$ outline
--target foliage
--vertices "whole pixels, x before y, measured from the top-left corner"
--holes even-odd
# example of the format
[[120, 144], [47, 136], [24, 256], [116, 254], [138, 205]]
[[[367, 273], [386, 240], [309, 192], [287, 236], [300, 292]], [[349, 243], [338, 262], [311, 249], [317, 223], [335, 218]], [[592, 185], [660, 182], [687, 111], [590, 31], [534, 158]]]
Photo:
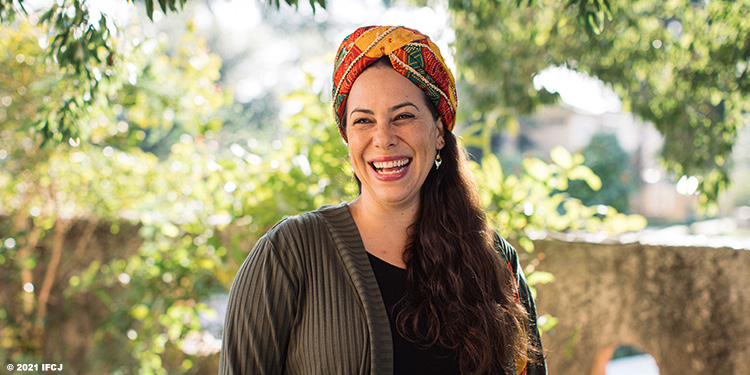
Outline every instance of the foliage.
[[[69, 90], [62, 100], [49, 103], [45, 110], [47, 116], [34, 123], [32, 128], [41, 133], [43, 142], [57, 141], [84, 136], [88, 129], [80, 125], [81, 115], [89, 107], [97, 104], [98, 99], [107, 102], [108, 97], [100, 93], [110, 82], [115, 72], [114, 66], [126, 64], [127, 58], [121, 49], [118, 27], [108, 14], [92, 14], [87, 0], [63, 0], [50, 4], [39, 20], [41, 24], [52, 36], [51, 42], [44, 42], [48, 47], [51, 58], [59, 65], [59, 72], [69, 80], [77, 83], [74, 90]], [[588, 19], [591, 26], [600, 28], [605, 15], [609, 14], [609, 5], [607, 1], [597, 0], [570, 0], [568, 7], [578, 9], [580, 19]], [[188, 0], [158, 0], [158, 4], [153, 0], [143, 0], [145, 14], [152, 20], [156, 11], [166, 14], [177, 12], [184, 8]], [[23, 0], [0, 0], [0, 23], [7, 25], [14, 22], [19, 14], [28, 15]], [[326, 8], [326, 0], [307, 0], [314, 12], [317, 6]], [[283, 0], [287, 5], [299, 7], [299, 0]], [[280, 8], [281, 0], [266, 0], [268, 4]], [[136, 0], [126, 0], [135, 4]]]
[[[351, 198], [357, 193], [346, 158], [346, 148], [332, 123], [325, 93], [311, 90], [314, 84], [285, 98], [291, 110], [277, 139], [266, 142], [250, 139], [229, 145], [229, 153], [219, 151], [221, 120], [215, 116], [232, 100], [217, 82], [221, 63], [189, 29], [185, 37], [171, 50], [156, 39], [137, 34], [140, 42], [113, 44], [127, 60], [113, 60], [108, 78], [98, 87], [101, 100], [93, 100], [77, 108], [78, 138], [63, 138], [39, 148], [45, 136], [32, 125], [53, 114], [49, 106], [75, 94], [79, 77], [62, 72], [54, 60], [45, 58], [46, 26], [20, 22], [0, 29], [0, 217], [0, 283], [6, 287], [0, 292], [0, 356], [16, 362], [55, 362], [82, 373], [190, 374], [200, 372], [203, 354], [190, 350], [191, 341], [204, 335], [199, 316], [211, 312], [206, 302], [210, 296], [227, 291], [238, 268], [257, 239], [282, 217]], [[582, 157], [555, 148], [550, 162], [527, 158], [523, 175], [506, 177], [496, 159], [488, 152], [482, 165], [474, 165], [488, 213], [504, 236], [517, 240], [530, 252], [535, 229], [629, 229], [640, 220], [610, 211], [602, 214], [565, 194], [569, 180], [582, 179], [597, 187], [597, 179], [582, 163]], [[60, 326], [76, 329], [75, 346], [84, 357], [74, 359], [69, 339]], [[529, 282], [551, 282], [549, 274], [529, 272]], [[114, 243], [101, 244], [96, 235], [113, 237]], [[135, 39], [127, 30], [121, 30], [123, 42]]]
[[[727, 162], [738, 130], [747, 121], [750, 102], [750, 1], [722, 1], [614, 2], [584, 1], [578, 2], [534, 1], [528, 6], [517, 6], [514, 2], [482, 1], [449, 1], [456, 33], [458, 76], [465, 84], [462, 89], [468, 97], [467, 120], [473, 122], [492, 115], [503, 125], [520, 113], [527, 113], [555, 98], [533, 87], [532, 78], [548, 66], [563, 66], [597, 77], [610, 85], [622, 97], [625, 109], [653, 123], [666, 139], [662, 154], [665, 165], [675, 176], [692, 175], [701, 176], [701, 201], [705, 204], [715, 201], [719, 192], [724, 190], [728, 181]], [[588, 14], [582, 23], [582, 11]]]
[[[26, 125], [40, 134], [42, 143], [64, 141], [68, 139], [85, 138], [90, 129], [80, 124], [89, 107], [110, 104], [110, 97], [104, 92], [111, 91], [112, 81], [120, 81], [115, 75], [128, 73], [117, 70], [128, 64], [127, 43], [123, 43], [118, 27], [108, 14], [100, 13], [92, 13], [89, 6], [89, 0], [63, 0], [51, 3], [39, 18], [36, 14], [28, 14], [23, 0], [0, 0], [0, 24], [7, 25], [14, 23], [19, 15], [28, 15], [33, 23], [39, 22], [46, 32], [51, 35], [51, 40], [44, 39], [41, 43], [46, 45], [51, 59], [57, 64], [59, 75], [69, 82], [75, 82], [60, 100], [47, 102], [44, 108], [45, 117]], [[182, 10], [188, 0], [158, 0], [158, 10], [165, 14]], [[156, 5], [154, 0], [144, 0], [146, 15], [153, 20]], [[311, 6], [315, 9], [315, 4], [325, 7], [325, 0], [309, 0]], [[298, 7], [298, 0], [284, 0], [288, 5]], [[268, 0], [269, 4], [280, 7], [280, 0]], [[126, 0], [133, 3], [137, 0]]]
[[[198, 96], [206, 97], [203, 107], [220, 105], [225, 99], [212, 83], [218, 76], [218, 63], [197, 40], [182, 44], [190, 56], [210, 62], [198, 69], [187, 66], [185, 55], [147, 55], [137, 48], [126, 51], [131, 55], [131, 74], [121, 76], [125, 81], [111, 79], [104, 94], [110, 96], [111, 107], [93, 104], [80, 111], [78, 119], [87, 126], [86, 140], [74, 139], [40, 148], [41, 134], [29, 130], [29, 124], [48, 114], [48, 103], [59, 101], [76, 88], [76, 79], [59, 72], [53, 62], [47, 59], [38, 42], [47, 36], [41, 27], [22, 23], [14, 27], [2, 27], [0, 75], [3, 102], [0, 149], [0, 213], [11, 216], [3, 230], [3, 246], [0, 261], [6, 290], [2, 297], [22, 303], [4, 303], [2, 311], [2, 354], [10, 360], [26, 359], [38, 362], [63, 357], [67, 349], [47, 340], [57, 335], [51, 324], [65, 315], [76, 316], [78, 306], [60, 302], [86, 300], [87, 296], [96, 297], [100, 318], [93, 323], [96, 330], [87, 363], [65, 363], [84, 372], [115, 371], [133, 372], [127, 368], [142, 368], [147, 373], [164, 371], [158, 356], [191, 332], [196, 332], [197, 312], [205, 308], [200, 298], [224, 289], [215, 276], [216, 252], [192, 251], [190, 258], [170, 245], [168, 219], [151, 213], [169, 213], [171, 192], [187, 185], [172, 160], [164, 162], [138, 148], [150, 127], [164, 127], [164, 121], [148, 122], [149, 118], [162, 117], [164, 106], [184, 111], [192, 116], [185, 119], [175, 116], [174, 122], [183, 120], [196, 129], [207, 131], [211, 124], [204, 109], [190, 103]], [[86, 254], [87, 240], [80, 240], [74, 247], [64, 240], [77, 222], [89, 222], [82, 239], [89, 238], [100, 223], [108, 223], [113, 234], [132, 221], [140, 222], [145, 243], [137, 255], [123, 254], [120, 248], [110, 249], [111, 255]], [[155, 92], [154, 87], [163, 87], [177, 75], [179, 96]], [[153, 282], [168, 274], [176, 285], [171, 293], [163, 293], [166, 286]], [[122, 334], [132, 328], [142, 333], [131, 339]], [[134, 306], [146, 306], [145, 314], [128, 312]], [[185, 105], [169, 100], [179, 98]]]
[[598, 190], [591, 189], [579, 181], [571, 181], [569, 189], [570, 194], [579, 199], [586, 205], [608, 204], [621, 212], [626, 212], [629, 208], [629, 197], [632, 191], [637, 188], [637, 175], [630, 164], [628, 153], [620, 147], [615, 134], [598, 133], [591, 139], [589, 143], [581, 152], [585, 159], [584, 164], [590, 168], [594, 174], [602, 180], [602, 188]]
[[[458, 30], [456, 43], [459, 81], [472, 106], [463, 106], [462, 117], [470, 124], [489, 117], [512, 128], [519, 113], [528, 113], [541, 104], [553, 102], [557, 96], [533, 89], [532, 78], [549, 65], [565, 66], [597, 77], [610, 84], [624, 100], [625, 106], [639, 116], [654, 123], [666, 140], [662, 155], [665, 165], [676, 177], [695, 175], [701, 177], [701, 201], [715, 212], [715, 200], [729, 181], [727, 163], [737, 132], [746, 120], [750, 104], [750, 0], [732, 1], [708, 1], [678, 0], [656, 4], [644, 0], [624, 4], [601, 0], [572, 0], [564, 2], [537, 0], [506, 2], [491, 0], [449, 0], [454, 28]], [[88, 130], [80, 125], [80, 116], [98, 100], [109, 100], [101, 94], [123, 62], [117, 27], [106, 14], [91, 14], [86, 0], [65, 0], [51, 5], [40, 20], [53, 36], [48, 48], [61, 73], [76, 85], [59, 100], [47, 103], [44, 116], [32, 125], [44, 142], [84, 137]], [[6, 24], [14, 21], [16, 15], [25, 13], [23, 0], [0, 0], [0, 21]], [[165, 14], [182, 9], [188, 0], [159, 0], [158, 9]], [[146, 14], [152, 19], [157, 8], [154, 0], [145, 0]], [[308, 0], [313, 8], [326, 6], [325, 0]], [[267, 0], [268, 4], [280, 7], [280, 0]], [[284, 0], [289, 5], [298, 6], [298, 0]]]
[[[21, 24], [2, 28], [0, 76], [2, 91], [0, 158], [0, 215], [10, 215], [0, 228], [0, 262], [3, 284], [8, 286], [1, 298], [23, 303], [5, 303], [0, 311], [0, 352], [10, 359], [72, 361], [67, 350], [49, 339], [56, 337], [55, 324], [83, 307], [60, 301], [89, 301], [92, 336], [87, 338], [86, 358], [66, 365], [83, 372], [192, 373], [197, 356], [185, 353], [185, 343], [202, 334], [198, 316], [208, 310], [204, 302], [210, 296], [227, 290], [237, 269], [256, 239], [282, 217], [343, 200], [357, 191], [345, 162], [346, 151], [319, 93], [300, 92], [290, 95], [286, 101], [299, 110], [285, 120], [286, 134], [267, 145], [250, 138], [245, 145], [231, 144], [230, 153], [219, 153], [217, 111], [230, 99], [217, 85], [220, 62], [195, 35], [188, 33], [171, 52], [149, 38], [128, 51], [127, 74], [114, 76], [106, 93], [109, 105], [97, 101], [81, 114], [88, 132], [80, 138], [38, 147], [43, 136], [26, 126], [45, 113], [45, 103], [56, 100], [74, 85], [45, 55], [37, 40], [46, 36], [41, 26]], [[110, 249], [108, 254], [92, 254], [86, 249], [96, 228], [105, 223], [113, 236], [123, 235], [122, 248]], [[124, 228], [136, 228], [140, 244], [132, 253], [124, 249], [134, 231]], [[63, 240], [80, 231], [79, 222], [89, 223], [77, 243]]]
[[550, 152], [551, 164], [536, 158], [528, 158], [523, 161], [524, 172], [519, 176], [511, 174], [506, 176], [496, 156], [489, 154], [484, 155], [481, 166], [476, 164], [474, 172], [482, 189], [482, 200], [499, 233], [505, 237], [517, 240], [526, 251], [533, 251], [534, 246], [530, 237], [536, 236], [545, 231], [556, 231], [585, 230], [591, 232], [605, 231], [615, 233], [642, 229], [645, 225], [645, 219], [637, 215], [626, 215], [619, 213], [612, 206], [605, 209], [586, 206], [579, 200], [570, 196], [567, 192], [570, 182], [576, 180], [582, 181], [596, 191], [601, 187], [601, 180], [587, 167], [583, 164], [583, 156], [579, 154], [571, 154], [559, 145]]

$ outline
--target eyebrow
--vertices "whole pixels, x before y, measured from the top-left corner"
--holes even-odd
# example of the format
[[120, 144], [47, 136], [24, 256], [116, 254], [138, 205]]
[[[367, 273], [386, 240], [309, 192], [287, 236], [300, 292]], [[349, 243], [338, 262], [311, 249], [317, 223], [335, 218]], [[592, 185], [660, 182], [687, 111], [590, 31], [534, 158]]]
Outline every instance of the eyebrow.
[[[390, 112], [393, 112], [405, 107], [409, 106], [413, 107], [418, 111], [420, 110], [419, 109], [414, 103], [410, 102], [405, 102], [393, 106], [390, 108]], [[356, 112], [359, 112], [371, 115], [375, 114], [372, 110], [360, 108], [356, 108], [351, 111], [351, 115], [352, 114]]]

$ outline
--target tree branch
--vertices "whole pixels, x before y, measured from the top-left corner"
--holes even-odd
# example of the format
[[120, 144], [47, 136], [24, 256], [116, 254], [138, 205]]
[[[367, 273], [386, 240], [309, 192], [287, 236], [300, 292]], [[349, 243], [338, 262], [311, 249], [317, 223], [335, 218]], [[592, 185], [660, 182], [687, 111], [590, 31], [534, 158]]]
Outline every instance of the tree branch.
[[64, 222], [58, 216], [54, 228], [54, 232], [52, 252], [52, 257], [47, 267], [38, 298], [38, 303], [37, 316], [35, 324], [35, 331], [41, 335], [44, 331], [44, 321], [46, 317], [47, 309], [47, 305], [52, 287], [56, 277], [56, 271], [59, 265], [64, 242], [65, 234], [69, 225]]
[[86, 248], [86, 246], [90, 241], [98, 225], [98, 220], [92, 220], [94, 221], [89, 221], [87, 225], [77, 243], [75, 248], [74, 255], [77, 259], [84, 255], [84, 251]]

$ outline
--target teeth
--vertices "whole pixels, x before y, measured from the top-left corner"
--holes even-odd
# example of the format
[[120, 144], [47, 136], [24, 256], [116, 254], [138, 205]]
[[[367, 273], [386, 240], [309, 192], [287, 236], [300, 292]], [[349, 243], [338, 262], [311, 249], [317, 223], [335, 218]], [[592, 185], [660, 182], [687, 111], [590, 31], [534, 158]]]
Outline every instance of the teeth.
[[404, 167], [401, 168], [389, 170], [378, 170], [378, 173], [382, 175], [385, 175], [396, 174], [401, 172], [406, 168]]
[[372, 163], [374, 167], [378, 169], [391, 168], [397, 168], [406, 165], [409, 161], [409, 159], [400, 159], [402, 160], [398, 160], [383, 162], [374, 162]]

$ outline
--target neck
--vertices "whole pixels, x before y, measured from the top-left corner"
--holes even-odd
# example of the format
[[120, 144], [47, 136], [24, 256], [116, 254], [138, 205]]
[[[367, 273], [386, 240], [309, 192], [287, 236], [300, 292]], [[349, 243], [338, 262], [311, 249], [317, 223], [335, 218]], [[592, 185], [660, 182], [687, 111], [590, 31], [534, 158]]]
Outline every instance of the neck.
[[360, 196], [352, 202], [349, 205], [355, 220], [360, 219], [360, 221], [368, 227], [375, 227], [381, 229], [390, 229], [405, 233], [408, 227], [413, 224], [416, 219], [419, 207], [419, 201], [406, 206], [393, 206], [383, 205]]
[[403, 253], [408, 241], [408, 229], [416, 219], [419, 203], [406, 206], [384, 206], [360, 196], [356, 200], [349, 204], [350, 211], [360, 233], [366, 251], [396, 266], [405, 268], [406, 264], [403, 260]]

